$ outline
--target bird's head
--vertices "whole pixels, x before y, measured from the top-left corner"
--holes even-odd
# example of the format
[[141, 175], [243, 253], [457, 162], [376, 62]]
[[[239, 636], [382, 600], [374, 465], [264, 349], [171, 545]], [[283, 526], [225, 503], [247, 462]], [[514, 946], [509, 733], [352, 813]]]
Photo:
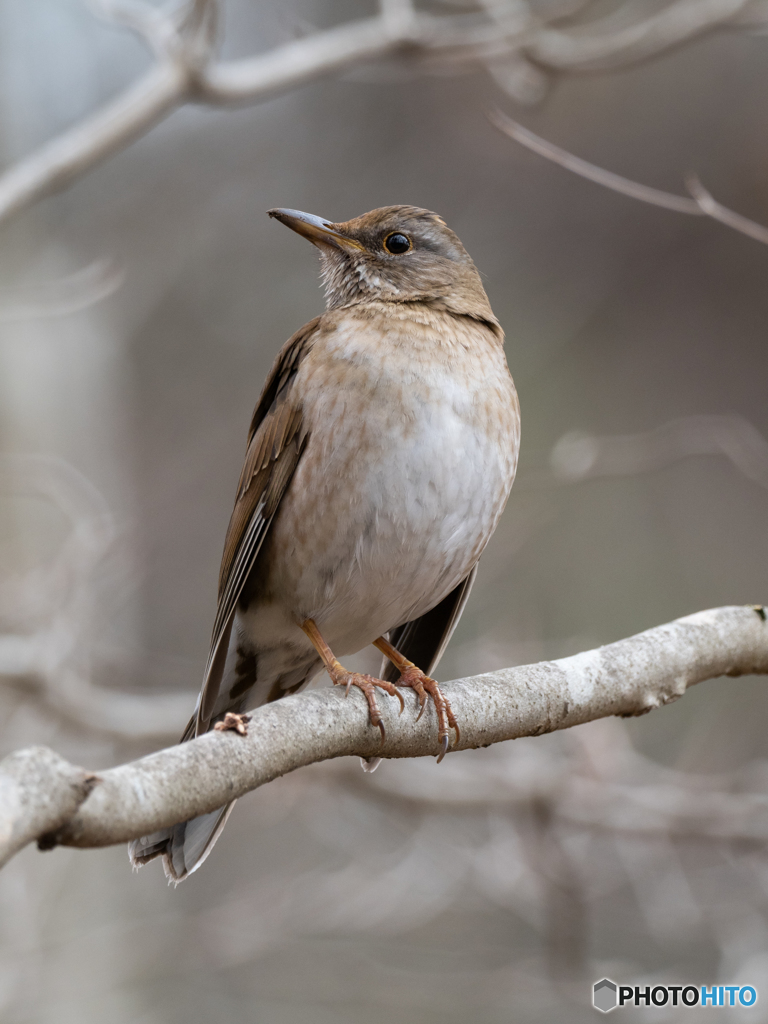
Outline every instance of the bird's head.
[[424, 302], [453, 313], [471, 316], [497, 326], [477, 270], [458, 237], [437, 214], [414, 206], [392, 206], [377, 209], [346, 222], [333, 223], [316, 216], [289, 209], [273, 209], [268, 213], [314, 243], [320, 249], [328, 309], [375, 300], [391, 302]]

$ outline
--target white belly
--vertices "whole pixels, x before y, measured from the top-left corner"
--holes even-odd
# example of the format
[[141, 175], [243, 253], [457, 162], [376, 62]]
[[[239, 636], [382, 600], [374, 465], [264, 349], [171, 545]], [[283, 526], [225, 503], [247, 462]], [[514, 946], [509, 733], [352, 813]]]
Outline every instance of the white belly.
[[336, 645], [342, 653], [357, 650], [394, 626], [424, 614], [452, 590], [471, 569], [492, 532], [505, 496], [502, 469], [477, 436], [445, 421], [422, 430], [412, 444], [395, 452], [383, 450], [366, 459], [332, 500], [326, 513], [338, 521], [330, 538], [320, 525], [316, 560], [299, 576], [292, 570], [287, 571], [303, 614], [314, 619], [332, 647]]

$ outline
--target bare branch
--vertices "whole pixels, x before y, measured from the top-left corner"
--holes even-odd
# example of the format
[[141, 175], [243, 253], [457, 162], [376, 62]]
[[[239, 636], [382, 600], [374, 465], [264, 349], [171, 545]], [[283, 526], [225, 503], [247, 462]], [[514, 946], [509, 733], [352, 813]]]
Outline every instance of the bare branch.
[[7, 220], [36, 201], [63, 188], [117, 150], [123, 148], [175, 108], [185, 96], [188, 77], [183, 67], [167, 62], [160, 62], [117, 99], [13, 167], [0, 177], [0, 222]]
[[138, 34], [158, 57], [167, 57], [173, 48], [178, 38], [178, 26], [171, 13], [166, 11], [161, 7], [155, 7], [139, 0], [90, 0], [97, 13], [112, 23], [126, 27]]
[[0, 323], [52, 318], [70, 315], [93, 306], [115, 293], [124, 284], [125, 274], [111, 259], [99, 259], [72, 273], [27, 292], [0, 292]]
[[715, 200], [702, 184], [696, 175], [689, 175], [686, 180], [687, 186], [697, 204], [703, 213], [733, 229], [763, 243], [768, 245], [768, 228], [746, 218], [739, 214], [728, 209]]
[[3, 760], [0, 776], [0, 866], [27, 844], [62, 826], [69, 820], [86, 798], [96, 780], [82, 769], [73, 766], [49, 749], [41, 747], [16, 752]]
[[695, 200], [679, 196], [637, 183], [588, 162], [564, 150], [552, 143], [536, 135], [500, 111], [490, 111], [488, 115], [492, 123], [504, 133], [529, 149], [571, 171], [578, 175], [610, 189], [647, 203], [684, 213], [702, 216], [703, 212]]
[[717, 202], [694, 175], [688, 176], [687, 185], [693, 197], [690, 199], [640, 184], [590, 163], [541, 138], [498, 110], [489, 113], [489, 119], [499, 130], [525, 147], [580, 176], [612, 190], [646, 203], [690, 215], [710, 217], [741, 233], [768, 245], [768, 228], [728, 209]]
[[[755, 0], [677, 0], [646, 20], [616, 30], [610, 18], [568, 31], [551, 29], [532, 16], [526, 3], [500, 4], [483, 0], [474, 14], [459, 13], [440, 17], [416, 12], [411, 0], [381, 0], [379, 15], [313, 34], [252, 58], [226, 62], [214, 62], [217, 0], [190, 0], [176, 16], [134, 0], [100, 0], [104, 14], [138, 32], [157, 56], [157, 64], [122, 95], [0, 176], [0, 224], [38, 200], [61, 189], [142, 134], [186, 101], [216, 105], [255, 103], [318, 78], [401, 53], [420, 59], [425, 70], [437, 59], [457, 70], [464, 64], [487, 67], [502, 88], [525, 103], [542, 97], [547, 82], [539, 68], [567, 71], [601, 70], [636, 62], [718, 26], [762, 24], [762, 8], [753, 15]], [[671, 202], [686, 203], [679, 196]]]
[[121, 18], [131, 11], [131, 27], [140, 31], [154, 49], [163, 51], [166, 55], [143, 77], [118, 98], [0, 176], [0, 222], [8, 219], [34, 202], [61, 189], [115, 151], [124, 147], [184, 102], [191, 100], [210, 103], [256, 102], [307, 81], [389, 53], [411, 39], [409, 24], [399, 18], [400, 34], [393, 34], [391, 14], [347, 25], [292, 42], [253, 59], [229, 62], [204, 68], [184, 52], [179, 33], [171, 37], [167, 19], [137, 13], [141, 5], [119, 8]]
[[[32, 495], [49, 500], [70, 523], [70, 532], [53, 559], [0, 586], [0, 641], [0, 681], [39, 701], [53, 714], [79, 727], [124, 740], [148, 739], [169, 740], [180, 732], [190, 713], [189, 696], [183, 693], [127, 693], [97, 685], [91, 679], [91, 660], [82, 653], [93, 648], [93, 573], [105, 557], [115, 539], [116, 527], [106, 501], [97, 488], [72, 465], [55, 456], [0, 454], [0, 492], [8, 486], [12, 493]], [[13, 625], [8, 630], [5, 618]]]
[[610, 24], [610, 20], [590, 24], [586, 30], [568, 32], [548, 29], [541, 30], [526, 46], [526, 51], [533, 60], [553, 70], [574, 72], [610, 70], [647, 59], [715, 28], [734, 21], [747, 8], [751, 7], [751, 0], [678, 0], [656, 14], [638, 23], [613, 31], [605, 31], [604, 24]]
[[255, 102], [296, 87], [316, 78], [346, 70], [360, 63], [385, 57], [406, 45], [424, 45], [432, 34], [425, 30], [428, 19], [395, 19], [388, 15], [354, 22], [290, 42], [257, 57], [215, 64], [200, 74], [196, 99], [211, 103], [232, 103]]
[[[15, 836], [46, 836], [46, 842], [85, 848], [122, 842], [216, 808], [284, 774], [314, 762], [347, 755], [398, 757], [426, 756], [436, 753], [436, 733], [432, 715], [416, 721], [414, 696], [406, 694], [406, 714], [397, 718], [393, 707], [383, 708], [388, 738], [380, 747], [378, 732], [370, 728], [361, 702], [334, 689], [292, 696], [256, 710], [245, 737], [231, 731], [215, 732], [100, 774], [94, 789], [68, 821], [48, 795], [51, 786], [31, 786], [23, 801], [6, 800], [0, 822], [0, 863], [20, 847]], [[611, 715], [637, 716], [683, 696], [688, 686], [719, 675], [768, 674], [768, 625], [763, 607], [729, 607], [701, 612], [598, 649], [556, 661], [498, 671], [444, 684], [463, 727], [458, 749], [476, 748], [516, 737], [538, 735]], [[12, 755], [10, 775], [0, 763], [0, 786], [18, 786], [17, 757], [26, 756], [34, 765], [36, 754]], [[35, 829], [26, 823], [33, 816]]]
[[37, 698], [50, 713], [80, 729], [126, 741], [145, 740], [170, 741], [181, 732], [190, 715], [191, 703], [189, 693], [163, 693], [139, 694], [105, 688], [92, 682], [85, 671], [59, 655], [58, 649], [69, 640], [54, 629], [49, 635], [17, 636], [0, 634], [0, 679], [7, 685], [12, 685], [28, 698]]
[[768, 490], [768, 441], [749, 421], [738, 415], [708, 415], [704, 414], [677, 418], [650, 431], [624, 435], [596, 436], [578, 432], [568, 432], [557, 441], [550, 455], [550, 465], [556, 477], [570, 482], [606, 476], [631, 475], [653, 471], [676, 461], [693, 456], [716, 455], [725, 456], [742, 475]]
[[610, 728], [596, 741], [593, 729], [583, 734], [585, 755], [609, 739], [609, 765], [596, 765], [594, 757], [586, 757], [587, 764], [572, 756], [553, 760], [542, 753], [530, 766], [517, 762], [512, 750], [500, 762], [497, 756], [445, 764], [439, 774], [429, 771], [430, 765], [418, 762], [363, 778], [352, 768], [340, 766], [339, 776], [356, 791], [402, 800], [413, 806], [459, 809], [495, 808], [502, 812], [547, 801], [559, 821], [626, 834], [768, 839], [768, 801], [762, 792], [741, 792], [732, 778], [704, 777], [666, 768], [646, 760], [631, 748], [619, 722], [604, 719], [601, 725], [618, 727], [614, 737]]
[[379, 7], [382, 18], [387, 25], [390, 34], [399, 35], [410, 30], [415, 17], [415, 13], [412, 0], [380, 0]]

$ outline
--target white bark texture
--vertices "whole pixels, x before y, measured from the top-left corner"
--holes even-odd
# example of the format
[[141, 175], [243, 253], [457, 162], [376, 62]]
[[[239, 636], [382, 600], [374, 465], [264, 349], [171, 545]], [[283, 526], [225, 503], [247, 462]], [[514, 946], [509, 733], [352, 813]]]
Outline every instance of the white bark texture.
[[[16, 752], [0, 763], [0, 866], [33, 839], [44, 849], [57, 845], [96, 847], [120, 843], [214, 809], [282, 775], [313, 762], [347, 755], [397, 757], [431, 756], [437, 752], [437, 727], [432, 707], [417, 723], [415, 696], [407, 691], [405, 713], [398, 717], [396, 702], [381, 700], [387, 741], [380, 747], [379, 732], [370, 726], [363, 695], [325, 689], [285, 698], [254, 712], [245, 737], [233, 731], [214, 732], [96, 775], [72, 766], [45, 747]], [[504, 740], [538, 735], [604, 717], [640, 715], [681, 697], [689, 686], [713, 677], [768, 673], [768, 623], [762, 606], [735, 606], [700, 612], [601, 648], [556, 661], [506, 669], [443, 684], [461, 725], [461, 738], [454, 749], [483, 747]]]

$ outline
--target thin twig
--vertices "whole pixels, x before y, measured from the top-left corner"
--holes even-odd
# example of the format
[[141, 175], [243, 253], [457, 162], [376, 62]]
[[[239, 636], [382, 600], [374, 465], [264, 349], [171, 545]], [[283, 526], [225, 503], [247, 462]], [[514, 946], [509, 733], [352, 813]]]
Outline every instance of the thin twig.
[[715, 200], [694, 174], [687, 177], [686, 182], [693, 198], [680, 196], [638, 183], [590, 163], [576, 156], [533, 133], [500, 111], [490, 111], [488, 117], [495, 126], [506, 135], [532, 151], [580, 176], [609, 189], [646, 203], [690, 215], [710, 217], [737, 231], [768, 245], [768, 228], [726, 208]]
[[613, 15], [601, 22], [593, 22], [584, 30], [568, 32], [544, 28], [525, 48], [530, 58], [552, 70], [575, 72], [609, 71], [648, 59], [713, 29], [736, 21], [743, 11], [751, 5], [751, 0], [677, 0], [664, 9], [637, 23], [613, 31], [604, 29], [613, 19]]
[[714, 199], [695, 174], [689, 174], [686, 179], [686, 184], [692, 196], [703, 213], [727, 226], [764, 244], [768, 244], [768, 228], [753, 221], [725, 207]]

